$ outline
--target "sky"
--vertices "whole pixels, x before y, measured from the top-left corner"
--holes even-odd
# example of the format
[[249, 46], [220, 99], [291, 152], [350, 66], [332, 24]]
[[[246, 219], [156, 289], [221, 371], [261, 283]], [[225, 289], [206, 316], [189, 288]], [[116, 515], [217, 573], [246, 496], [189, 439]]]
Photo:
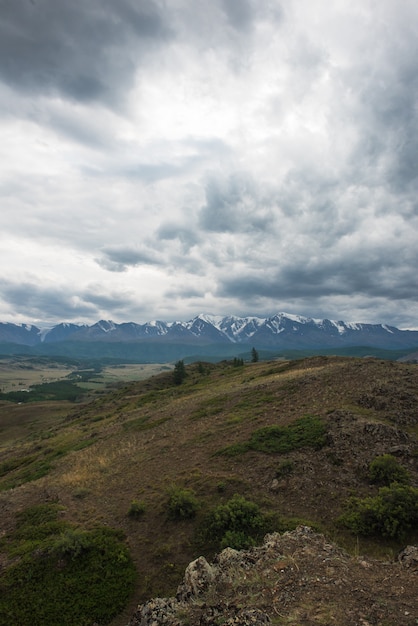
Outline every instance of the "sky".
[[418, 2], [411, 0], [181, 0], [0, 0], [0, 321], [44, 325], [64, 322], [188, 320], [201, 313], [266, 317], [282, 311], [315, 318], [386, 324], [418, 330]]

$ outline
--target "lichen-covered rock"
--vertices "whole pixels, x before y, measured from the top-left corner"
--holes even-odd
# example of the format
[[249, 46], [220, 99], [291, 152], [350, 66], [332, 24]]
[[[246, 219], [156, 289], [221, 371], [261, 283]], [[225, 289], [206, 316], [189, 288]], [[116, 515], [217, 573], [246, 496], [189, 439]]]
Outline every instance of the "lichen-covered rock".
[[418, 569], [418, 546], [409, 545], [403, 550], [402, 550], [398, 556], [399, 561], [404, 567], [414, 569]]
[[296, 530], [283, 533], [273, 533], [266, 536], [262, 545], [239, 551], [227, 548], [217, 555], [210, 565], [203, 556], [190, 563], [186, 570], [183, 583], [179, 586], [176, 598], [150, 600], [138, 609], [128, 626], [253, 626], [267, 625], [277, 622], [277, 616], [283, 616], [289, 623], [310, 625], [322, 623], [344, 626], [351, 624], [395, 624], [399, 626], [412, 626], [418, 613], [418, 599], [416, 593], [418, 569], [418, 546], [408, 546], [399, 554], [398, 561], [388, 562], [353, 557], [308, 526], [299, 526]]
[[155, 598], [141, 605], [140, 605], [130, 621], [128, 626], [158, 626], [162, 625], [169, 626], [179, 626], [181, 622], [177, 621], [176, 614], [179, 608], [179, 604], [175, 598]]
[[271, 624], [270, 618], [267, 614], [262, 611], [258, 609], [244, 609], [239, 611], [236, 615], [230, 618], [225, 622], [225, 626], [257, 626], [265, 624]]
[[214, 569], [203, 556], [201, 556], [189, 564], [186, 569], [183, 583], [179, 586], [176, 596], [178, 600], [185, 600], [191, 597], [197, 597], [203, 592], [207, 590], [208, 586], [212, 583], [215, 577], [215, 573]]
[[236, 563], [242, 559], [242, 552], [241, 552], [230, 547], [228, 547], [221, 551], [217, 556], [215, 560], [216, 564], [220, 567], [224, 567], [225, 565], [229, 565], [233, 563]]

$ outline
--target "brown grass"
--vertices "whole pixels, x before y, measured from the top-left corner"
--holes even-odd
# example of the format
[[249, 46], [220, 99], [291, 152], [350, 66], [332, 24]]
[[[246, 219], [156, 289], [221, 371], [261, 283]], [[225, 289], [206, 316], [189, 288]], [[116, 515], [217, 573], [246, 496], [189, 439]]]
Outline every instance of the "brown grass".
[[[185, 566], [202, 548], [195, 543], [196, 531], [210, 507], [225, 501], [237, 492], [258, 503], [266, 513], [311, 521], [347, 545], [353, 540], [334, 525], [346, 499], [353, 492], [368, 495], [374, 489], [364, 479], [364, 469], [375, 455], [387, 452], [406, 437], [409, 441], [400, 457], [417, 481], [414, 433], [418, 412], [418, 369], [414, 366], [368, 359], [331, 358], [319, 357], [296, 362], [261, 362], [238, 368], [226, 363], [208, 367], [209, 374], [200, 374], [196, 365], [188, 367], [188, 377], [183, 385], [175, 386], [170, 373], [163, 373], [146, 380], [130, 383], [82, 406], [66, 405], [19, 407], [0, 407], [1, 453], [5, 459], [23, 445], [30, 450], [41, 444], [46, 432], [51, 433], [47, 445], [52, 448], [64, 440], [75, 442], [92, 438], [94, 444], [82, 450], [71, 450], [55, 460], [51, 471], [47, 476], [0, 495], [5, 528], [13, 526], [15, 513], [28, 505], [54, 498], [65, 506], [67, 518], [86, 526], [100, 522], [124, 530], [140, 574], [137, 593], [132, 604], [112, 626], [123, 626], [136, 601], [152, 596], [171, 594], [180, 581]], [[217, 456], [216, 452], [228, 445], [246, 441], [255, 429], [274, 424], [285, 425], [305, 415], [317, 415], [326, 420], [329, 430], [329, 444], [320, 451], [305, 449], [279, 455], [251, 452], [232, 458]], [[166, 520], [167, 492], [174, 485], [193, 489], [202, 505], [195, 519], [177, 523]], [[132, 499], [144, 502], [147, 511], [138, 521], [127, 515]], [[291, 461], [295, 470], [284, 479], [274, 482], [278, 466], [284, 461]], [[386, 553], [398, 546], [367, 541], [361, 548]], [[318, 613], [311, 623], [326, 623], [327, 615]], [[382, 430], [364, 429], [368, 423], [382, 424]], [[383, 401], [373, 406], [373, 398], [386, 398], [386, 406]]]

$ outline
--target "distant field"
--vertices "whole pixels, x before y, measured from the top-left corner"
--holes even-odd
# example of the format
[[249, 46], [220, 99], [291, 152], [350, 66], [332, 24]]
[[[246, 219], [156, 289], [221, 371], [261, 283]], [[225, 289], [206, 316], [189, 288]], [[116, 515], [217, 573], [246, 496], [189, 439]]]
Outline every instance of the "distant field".
[[4, 393], [26, 389], [33, 385], [43, 383], [51, 382], [62, 379], [68, 376], [74, 368], [68, 365], [51, 361], [47, 363], [37, 362], [31, 358], [21, 357], [8, 357], [0, 359], [0, 391]]
[[90, 377], [88, 382], [77, 382], [77, 372], [79, 368], [71, 363], [60, 362], [48, 359], [40, 359], [22, 356], [0, 358], [0, 392], [6, 393], [14, 391], [21, 391], [29, 388], [34, 385], [62, 380], [72, 375], [72, 381], [79, 383], [79, 387], [97, 389], [108, 384], [145, 379], [162, 371], [171, 369], [171, 365], [163, 364], [128, 364], [104, 366]]
[[143, 380], [164, 371], [168, 371], [172, 369], [171, 365], [163, 364], [125, 364], [116, 366], [106, 366], [98, 373], [90, 378], [88, 382], [82, 382], [78, 383], [80, 387], [90, 389], [97, 389], [106, 385], [124, 382], [128, 382], [138, 380]]
[[[34, 385], [46, 383], [51, 383], [68, 378], [81, 389], [94, 392], [105, 390], [107, 385], [146, 379], [158, 373], [172, 369], [169, 364], [129, 364], [106, 366], [101, 369], [96, 366], [90, 369], [82, 364], [57, 362], [49, 359], [39, 359], [32, 357], [19, 356], [0, 358], [0, 391], [5, 393], [28, 390]], [[29, 437], [41, 429], [55, 428], [68, 413], [72, 411], [74, 406], [71, 402], [53, 399], [39, 402], [20, 402], [0, 401], [0, 453], [16, 440]], [[87, 381], [82, 379], [87, 371], [90, 375]]]

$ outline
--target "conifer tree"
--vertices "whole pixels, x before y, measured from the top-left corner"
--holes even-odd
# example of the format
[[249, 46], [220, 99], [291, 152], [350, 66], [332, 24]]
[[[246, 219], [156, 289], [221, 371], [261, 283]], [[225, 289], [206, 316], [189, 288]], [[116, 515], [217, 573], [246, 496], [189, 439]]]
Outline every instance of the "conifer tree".
[[174, 377], [174, 382], [176, 385], [180, 385], [183, 381], [187, 374], [186, 373], [185, 365], [183, 360], [179, 360], [179, 361], [175, 363], [173, 375]]

